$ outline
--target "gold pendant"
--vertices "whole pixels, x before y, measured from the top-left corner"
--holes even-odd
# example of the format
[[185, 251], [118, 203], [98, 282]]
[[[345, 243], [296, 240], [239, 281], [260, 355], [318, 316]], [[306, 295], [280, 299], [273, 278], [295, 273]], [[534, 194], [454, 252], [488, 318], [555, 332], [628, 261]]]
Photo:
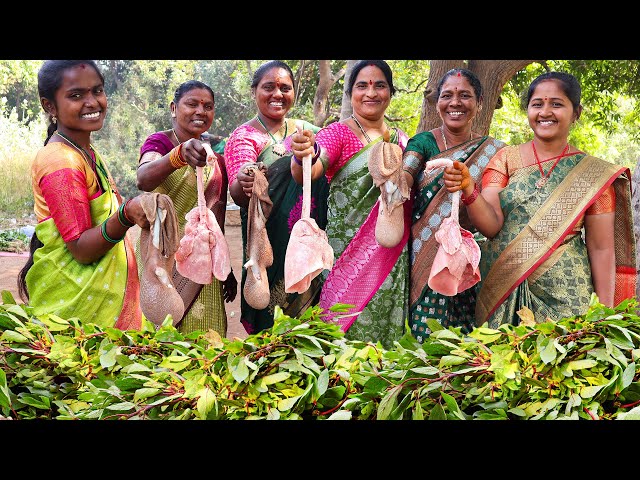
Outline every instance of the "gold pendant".
[[541, 177], [535, 184], [537, 189], [539, 189], [545, 186], [547, 182], [547, 178], [545, 177]]
[[286, 149], [285, 146], [281, 143], [277, 143], [275, 144], [274, 144], [272, 149], [275, 154], [281, 157], [286, 153]]

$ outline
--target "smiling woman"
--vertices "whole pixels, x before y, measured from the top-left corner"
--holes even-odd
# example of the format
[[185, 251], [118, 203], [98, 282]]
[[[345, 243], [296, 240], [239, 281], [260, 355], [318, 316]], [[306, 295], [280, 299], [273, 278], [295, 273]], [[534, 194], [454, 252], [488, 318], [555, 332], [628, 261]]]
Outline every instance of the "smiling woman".
[[33, 307], [35, 315], [53, 313], [64, 318], [79, 317], [103, 326], [115, 326], [122, 329], [140, 328], [142, 324], [137, 269], [133, 249], [126, 234], [129, 228], [137, 224], [142, 228], [150, 228], [139, 197], [123, 201], [105, 163], [91, 143], [91, 133], [102, 128], [107, 110], [107, 100], [104, 89], [104, 79], [95, 62], [90, 60], [50, 60], [44, 62], [38, 73], [38, 90], [42, 107], [50, 119], [45, 146], [38, 151], [31, 170], [34, 206], [38, 222], [31, 240], [29, 260], [19, 274], [19, 290], [22, 300]]

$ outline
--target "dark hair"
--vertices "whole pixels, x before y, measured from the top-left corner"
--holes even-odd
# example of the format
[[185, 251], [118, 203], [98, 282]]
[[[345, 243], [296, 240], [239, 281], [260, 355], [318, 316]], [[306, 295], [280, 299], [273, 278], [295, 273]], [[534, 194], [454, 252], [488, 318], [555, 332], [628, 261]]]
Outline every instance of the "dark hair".
[[293, 83], [294, 83], [294, 76], [292, 71], [290, 67], [285, 62], [278, 60], [273, 60], [262, 64], [254, 73], [253, 78], [251, 85], [251, 89], [256, 88], [266, 73], [270, 70], [274, 68], [281, 68], [285, 69], [288, 73]]
[[183, 83], [177, 87], [175, 91], [173, 100], [175, 104], [178, 104], [180, 99], [187, 93], [192, 90], [197, 89], [204, 89], [208, 90], [211, 94], [215, 103], [215, 96], [212, 88], [208, 85], [200, 81], [194, 80], [190, 80]]
[[541, 82], [546, 81], [553, 80], [558, 82], [562, 90], [572, 103], [574, 110], [579, 110], [581, 105], [581, 87], [576, 77], [571, 74], [564, 72], [551, 71], [542, 74], [535, 78], [531, 83], [527, 91], [526, 96], [522, 100], [522, 106], [524, 110], [527, 110], [531, 98], [536, 88]]
[[[90, 66], [95, 70], [104, 85], [104, 77], [94, 60], [46, 60], [40, 68], [37, 75], [38, 83], [38, 93], [40, 98], [45, 98], [55, 104], [55, 95], [62, 84], [64, 72], [72, 68], [82, 64], [86, 64]], [[44, 143], [46, 145], [58, 126], [53, 122], [52, 118], [49, 118], [50, 123], [47, 130], [47, 137]]]
[[28, 303], [29, 297], [28, 290], [26, 284], [26, 277], [27, 273], [33, 264], [34, 264], [33, 257], [35, 250], [36, 250], [44, 245], [37, 236], [35, 232], [32, 235], [30, 243], [30, 254], [28, 260], [20, 271], [17, 278], [17, 282], [18, 292], [20, 297], [24, 303]]
[[437, 89], [437, 98], [439, 98], [441, 93], [442, 87], [448, 78], [455, 75], [462, 75], [468, 80], [472, 87], [476, 96], [478, 101], [480, 101], [482, 96], [482, 86], [480, 81], [476, 75], [471, 71], [467, 69], [463, 68], [455, 68], [451, 69], [445, 73], [438, 84]]
[[363, 68], [367, 66], [377, 66], [384, 74], [388, 84], [389, 84], [391, 96], [395, 95], [395, 88], [393, 84], [393, 76], [391, 68], [385, 60], [361, 60], [354, 66], [350, 74], [347, 87], [347, 92], [349, 96], [351, 96], [356, 77]]

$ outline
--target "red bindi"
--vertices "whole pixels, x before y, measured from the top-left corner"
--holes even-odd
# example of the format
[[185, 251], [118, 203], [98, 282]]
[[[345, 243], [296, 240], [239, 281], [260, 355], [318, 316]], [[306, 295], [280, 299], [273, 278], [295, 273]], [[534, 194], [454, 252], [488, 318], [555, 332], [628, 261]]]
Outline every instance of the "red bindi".
[[372, 85], [373, 83], [371, 79], [369, 81], [369, 85]]
[[457, 76], [460, 77], [461, 77], [461, 72], [457, 72]]

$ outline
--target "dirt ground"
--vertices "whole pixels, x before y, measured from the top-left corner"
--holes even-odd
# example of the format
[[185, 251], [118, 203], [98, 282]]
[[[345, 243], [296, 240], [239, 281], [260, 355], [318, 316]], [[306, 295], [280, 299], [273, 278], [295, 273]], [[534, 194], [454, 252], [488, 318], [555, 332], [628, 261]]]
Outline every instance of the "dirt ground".
[[[225, 237], [229, 247], [231, 259], [231, 265], [238, 282], [238, 292], [233, 302], [226, 304], [227, 317], [228, 321], [227, 338], [232, 339], [237, 337], [243, 339], [247, 337], [247, 333], [240, 323], [240, 284], [242, 269], [242, 243], [239, 210], [226, 210]], [[20, 302], [17, 286], [17, 276], [27, 260], [27, 254], [19, 254], [4, 252], [0, 252], [0, 291], [7, 290], [12, 293], [16, 301]]]

